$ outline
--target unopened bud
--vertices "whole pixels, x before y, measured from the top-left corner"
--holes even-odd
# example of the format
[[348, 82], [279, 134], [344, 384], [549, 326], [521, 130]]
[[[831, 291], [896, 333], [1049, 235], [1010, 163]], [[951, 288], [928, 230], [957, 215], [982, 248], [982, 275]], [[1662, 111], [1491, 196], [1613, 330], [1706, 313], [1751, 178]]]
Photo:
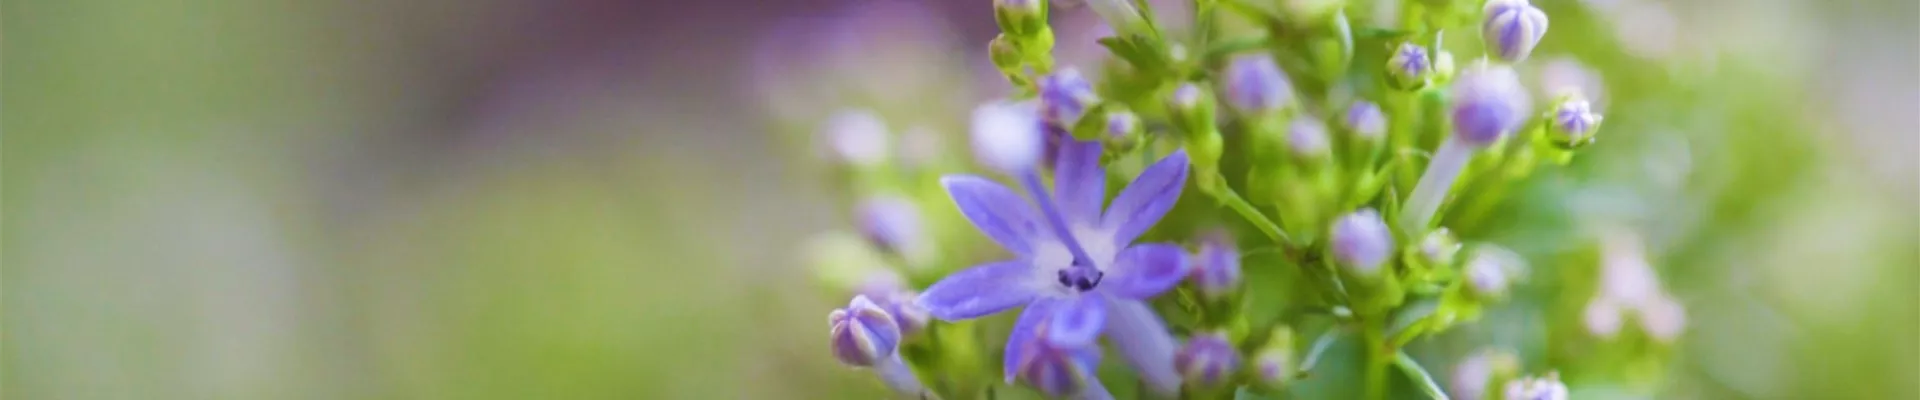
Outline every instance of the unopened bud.
[[1091, 83], [1076, 70], [1071, 68], [1065, 68], [1044, 77], [1039, 81], [1039, 99], [1042, 118], [1048, 123], [1063, 130], [1071, 131], [1090, 108], [1097, 104], [1100, 100]]
[[1387, 130], [1387, 123], [1385, 115], [1379, 107], [1371, 102], [1362, 100], [1355, 102], [1348, 107], [1341, 120], [1344, 127], [1356, 137], [1364, 141], [1376, 141], [1384, 138]]
[[1400, 45], [1390, 57], [1386, 71], [1389, 83], [1396, 88], [1404, 90], [1411, 90], [1418, 89], [1424, 86], [1433, 71], [1433, 66], [1428, 54], [1427, 49], [1412, 42], [1405, 42]]
[[1314, 117], [1309, 115], [1294, 119], [1289, 125], [1287, 135], [1287, 146], [1292, 155], [1302, 160], [1319, 160], [1327, 157], [1330, 152], [1331, 143], [1324, 124]]
[[1227, 103], [1241, 113], [1250, 115], [1274, 112], [1292, 104], [1293, 100], [1292, 86], [1288, 78], [1278, 66], [1271, 55], [1264, 53], [1253, 53], [1235, 56], [1226, 68], [1222, 90], [1223, 96]]
[[847, 308], [834, 310], [829, 316], [832, 350], [837, 359], [846, 364], [854, 366], [869, 367], [893, 355], [897, 347], [901, 333], [893, 318], [880, 307], [864, 296], [855, 296]]
[[1568, 400], [1568, 388], [1559, 379], [1557, 373], [1550, 373], [1545, 376], [1539, 377], [1526, 377], [1513, 380], [1508, 382], [1504, 390], [1505, 400]]
[[1236, 290], [1241, 278], [1241, 265], [1239, 252], [1228, 239], [1203, 240], [1196, 258], [1198, 264], [1190, 270], [1188, 278], [1203, 297], [1211, 299], [1220, 299]]
[[1271, 388], [1281, 388], [1293, 377], [1295, 367], [1293, 358], [1294, 354], [1293, 350], [1294, 342], [1293, 331], [1283, 325], [1274, 329], [1268, 341], [1253, 357], [1252, 365], [1254, 377], [1258, 382]]
[[1451, 265], [1461, 245], [1457, 239], [1453, 236], [1447, 228], [1441, 228], [1431, 231], [1422, 238], [1418, 248], [1419, 254], [1423, 262], [1430, 266], [1438, 267]]
[[1576, 146], [1584, 144], [1590, 141], [1602, 120], [1600, 115], [1592, 111], [1590, 102], [1580, 95], [1572, 94], [1563, 98], [1555, 108], [1549, 123], [1550, 132], [1555, 143], [1564, 146]]
[[1240, 357], [1237, 351], [1224, 333], [1217, 332], [1195, 333], [1175, 355], [1175, 368], [1180, 371], [1187, 383], [1202, 387], [1209, 387], [1224, 383], [1236, 373], [1240, 364]]
[[1462, 73], [1452, 85], [1451, 114], [1455, 138], [1463, 143], [1476, 148], [1489, 145], [1520, 128], [1528, 116], [1530, 105], [1529, 95], [1511, 68], [1499, 65], [1481, 64]]
[[1394, 246], [1392, 233], [1375, 210], [1368, 208], [1359, 210], [1341, 217], [1335, 221], [1331, 235], [1331, 248], [1334, 258], [1342, 264], [1363, 276], [1376, 275], [1390, 255]]
[[1544, 12], [1533, 6], [1526, 0], [1490, 0], [1485, 4], [1482, 32], [1486, 47], [1494, 57], [1510, 63], [1524, 61], [1538, 44], [1548, 29], [1548, 20]]
[[994, 0], [995, 18], [1002, 30], [1008, 33], [1023, 35], [1029, 35], [1034, 34], [1047, 27], [1047, 0]]

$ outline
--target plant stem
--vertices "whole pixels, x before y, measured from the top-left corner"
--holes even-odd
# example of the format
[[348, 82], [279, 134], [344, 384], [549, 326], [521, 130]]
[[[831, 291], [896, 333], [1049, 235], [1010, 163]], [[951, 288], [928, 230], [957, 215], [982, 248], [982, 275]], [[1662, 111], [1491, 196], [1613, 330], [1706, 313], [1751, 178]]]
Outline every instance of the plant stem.
[[1240, 196], [1230, 187], [1226, 183], [1223, 176], [1217, 174], [1210, 174], [1210, 181], [1205, 186], [1213, 189], [1207, 191], [1221, 202], [1250, 222], [1272, 240], [1281, 243], [1290, 243], [1290, 238], [1279, 227], [1276, 223], [1269, 219], [1250, 203]]
[[1393, 360], [1393, 355], [1396, 351], [1389, 349], [1389, 344], [1385, 342], [1380, 322], [1376, 319], [1368, 321], [1363, 329], [1363, 345], [1367, 354], [1365, 376], [1365, 399], [1374, 400], [1384, 400], [1388, 391], [1387, 371]]
[[1471, 159], [1476, 149], [1449, 136], [1441, 145], [1430, 162], [1401, 211], [1401, 227], [1412, 237], [1420, 237], [1444, 201], [1449, 190]]

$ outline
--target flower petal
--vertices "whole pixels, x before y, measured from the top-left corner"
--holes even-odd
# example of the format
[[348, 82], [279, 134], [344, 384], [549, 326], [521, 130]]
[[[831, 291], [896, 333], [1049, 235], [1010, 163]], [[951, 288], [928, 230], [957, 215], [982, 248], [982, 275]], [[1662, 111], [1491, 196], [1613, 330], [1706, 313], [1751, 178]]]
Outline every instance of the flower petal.
[[1096, 141], [1075, 141], [1062, 145], [1055, 168], [1054, 193], [1062, 212], [1069, 223], [1093, 225], [1099, 222], [1105, 195], [1106, 174], [1099, 162], [1104, 148], [1102, 144]]
[[1060, 300], [1054, 308], [1046, 330], [1047, 340], [1052, 344], [1058, 346], [1090, 346], [1096, 340], [1104, 327], [1106, 316], [1106, 305], [1095, 295], [1079, 295]]
[[1123, 250], [1117, 255], [1113, 266], [1106, 271], [1105, 280], [1099, 287], [1117, 296], [1134, 299], [1146, 299], [1160, 294], [1177, 285], [1187, 273], [1191, 265], [1184, 250], [1178, 246], [1165, 243], [1150, 243], [1131, 246]]
[[1053, 314], [1053, 310], [1058, 303], [1054, 299], [1042, 298], [1029, 303], [1016, 322], [1005, 346], [1003, 364], [1004, 378], [1009, 383], [1013, 382], [1020, 366], [1029, 358], [1037, 342], [1040, 338], [1036, 336], [1037, 332]]
[[1175, 340], [1167, 331], [1165, 324], [1143, 302], [1109, 296], [1102, 296], [1107, 301], [1109, 313], [1107, 332], [1109, 339], [1149, 388], [1162, 396], [1171, 396], [1178, 393], [1182, 379], [1174, 367], [1176, 348]]
[[1037, 213], [1027, 201], [1010, 188], [982, 177], [967, 175], [950, 175], [942, 178], [942, 183], [964, 216], [982, 232], [1007, 249], [1017, 254], [1026, 255], [1031, 253], [1033, 240], [1036, 236], [1040, 221]]
[[1016, 260], [980, 265], [954, 273], [935, 283], [920, 295], [916, 302], [936, 318], [947, 321], [970, 319], [999, 312], [1031, 301], [1038, 295], [1034, 285], [1027, 281], [1032, 275], [1032, 266], [1026, 262]]
[[1155, 224], [1170, 210], [1179, 198], [1188, 174], [1188, 157], [1182, 149], [1150, 166], [1126, 187], [1113, 201], [1103, 217], [1103, 225], [1115, 231], [1115, 245], [1126, 245]]

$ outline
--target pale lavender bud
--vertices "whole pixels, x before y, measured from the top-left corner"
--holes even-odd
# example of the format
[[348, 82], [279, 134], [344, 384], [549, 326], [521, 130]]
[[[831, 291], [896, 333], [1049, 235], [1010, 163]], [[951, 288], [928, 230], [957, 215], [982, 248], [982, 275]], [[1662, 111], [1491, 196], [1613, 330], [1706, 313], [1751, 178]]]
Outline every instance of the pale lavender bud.
[[1293, 331], [1284, 326], [1274, 329], [1267, 343], [1255, 354], [1251, 363], [1255, 379], [1260, 383], [1269, 387], [1277, 388], [1283, 386], [1291, 379], [1294, 372], [1293, 349]]
[[1461, 245], [1457, 239], [1453, 236], [1447, 228], [1442, 227], [1426, 234], [1420, 241], [1419, 250], [1422, 260], [1432, 266], [1440, 266], [1451, 265]]
[[1588, 332], [1597, 338], [1611, 338], [1618, 334], [1624, 322], [1623, 311], [1620, 305], [1609, 297], [1597, 297], [1589, 302], [1583, 312], [1583, 323]]
[[1475, 294], [1486, 297], [1495, 297], [1503, 295], [1512, 282], [1525, 272], [1525, 260], [1513, 252], [1491, 245], [1480, 245], [1474, 252], [1473, 257], [1465, 266], [1466, 279], [1468, 286]]
[[916, 205], [907, 199], [895, 196], [878, 196], [864, 200], [856, 207], [855, 216], [862, 235], [871, 243], [883, 251], [904, 255], [920, 255], [927, 243], [922, 226], [921, 215]]
[[973, 112], [971, 137], [973, 150], [981, 163], [1006, 173], [1020, 174], [1032, 168], [1041, 161], [1044, 143], [1041, 122], [1032, 103], [991, 102], [980, 106]]
[[866, 367], [875, 365], [892, 357], [900, 339], [901, 332], [891, 316], [865, 296], [855, 296], [847, 308], [833, 310], [829, 316], [832, 350], [837, 359], [848, 365]]
[[884, 162], [889, 154], [889, 139], [885, 124], [872, 110], [853, 109], [836, 112], [826, 121], [820, 134], [824, 139], [831, 156], [835, 161], [857, 166], [871, 166]]
[[1559, 103], [1550, 119], [1550, 132], [1556, 133], [1556, 140], [1562, 143], [1576, 144], [1582, 142], [1591, 137], [1603, 117], [1591, 110], [1591, 105], [1585, 98], [1578, 95], [1569, 95]]
[[1226, 382], [1238, 370], [1240, 363], [1240, 356], [1225, 334], [1220, 332], [1195, 333], [1175, 355], [1175, 365], [1187, 383], [1202, 387], [1214, 386]]
[[1131, 112], [1123, 111], [1114, 111], [1108, 113], [1103, 130], [1109, 140], [1122, 139], [1130, 137], [1141, 129], [1141, 121], [1138, 116]]
[[1330, 139], [1325, 125], [1318, 119], [1311, 116], [1303, 116], [1292, 121], [1288, 128], [1287, 139], [1287, 147], [1294, 156], [1303, 159], [1311, 159], [1316, 160], [1326, 157], [1330, 151]]
[[1384, 138], [1387, 130], [1387, 123], [1385, 115], [1379, 107], [1371, 102], [1361, 100], [1354, 103], [1348, 107], [1342, 119], [1343, 126], [1358, 138], [1367, 141], [1376, 141]]
[[1331, 247], [1334, 258], [1347, 267], [1362, 275], [1373, 275], [1378, 273], [1382, 265], [1391, 254], [1394, 245], [1392, 234], [1377, 212], [1369, 207], [1354, 212], [1341, 217], [1334, 222], [1331, 235]]
[[1400, 45], [1390, 57], [1386, 71], [1390, 82], [1396, 87], [1403, 89], [1415, 89], [1423, 86], [1427, 79], [1434, 70], [1426, 48], [1411, 42], [1405, 42]]
[[1028, 345], [1027, 354], [1016, 366], [1016, 372], [1021, 380], [1051, 397], [1081, 396], [1092, 393], [1106, 393], [1094, 375], [1100, 356], [1099, 349], [1089, 344], [1063, 346], [1041, 337], [1015, 338], [1015, 340], [1033, 340]]
[[1538, 44], [1548, 29], [1548, 20], [1544, 12], [1533, 6], [1526, 0], [1489, 0], [1484, 7], [1484, 19], [1482, 23], [1482, 34], [1487, 48], [1496, 58], [1509, 62], [1517, 62], [1524, 61]]
[[1486, 387], [1493, 377], [1493, 367], [1492, 352], [1479, 352], [1468, 357], [1455, 367], [1452, 373], [1449, 390], [1454, 398], [1467, 399], [1484, 399], [1486, 392]]
[[1454, 137], [1463, 144], [1477, 148], [1489, 145], [1521, 127], [1528, 116], [1530, 105], [1529, 95], [1510, 67], [1496, 65], [1480, 64], [1463, 72], [1454, 82], [1451, 94], [1452, 109], [1451, 113]]
[[1678, 339], [1684, 332], [1686, 324], [1686, 313], [1684, 307], [1677, 301], [1669, 297], [1663, 296], [1655, 300], [1645, 303], [1639, 308], [1640, 322], [1644, 331], [1651, 337], [1658, 341], [1665, 343], [1670, 343]]
[[1071, 130], [1090, 108], [1101, 100], [1091, 84], [1076, 69], [1064, 68], [1041, 78], [1038, 84], [1042, 119], [1048, 123], [1066, 130]]
[[1559, 379], [1557, 373], [1549, 373], [1545, 376], [1521, 378], [1509, 381], [1504, 389], [1504, 400], [1568, 400], [1568, 388]]
[[1239, 112], [1245, 114], [1258, 114], [1276, 111], [1290, 105], [1293, 101], [1292, 87], [1288, 78], [1275, 62], [1271, 55], [1262, 53], [1235, 55], [1224, 72], [1224, 81], [1221, 90], [1224, 98], [1229, 105]]
[[1237, 289], [1241, 278], [1241, 267], [1239, 251], [1227, 239], [1214, 239], [1203, 241], [1196, 257], [1198, 264], [1190, 270], [1188, 278], [1203, 297], [1214, 299], [1223, 298]]

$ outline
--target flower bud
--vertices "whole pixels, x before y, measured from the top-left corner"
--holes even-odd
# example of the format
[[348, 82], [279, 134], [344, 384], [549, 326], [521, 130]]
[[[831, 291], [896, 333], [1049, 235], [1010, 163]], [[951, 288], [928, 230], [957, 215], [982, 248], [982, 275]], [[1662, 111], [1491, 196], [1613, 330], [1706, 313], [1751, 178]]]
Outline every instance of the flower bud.
[[1448, 229], [1442, 227], [1426, 234], [1421, 240], [1418, 250], [1422, 261], [1428, 265], [1437, 267], [1451, 265], [1461, 245]]
[[1202, 387], [1209, 387], [1221, 384], [1229, 380], [1238, 369], [1240, 364], [1240, 356], [1225, 334], [1220, 332], [1197, 333], [1188, 339], [1187, 343], [1175, 355], [1175, 366], [1180, 372], [1187, 383]]
[[906, 199], [895, 196], [877, 196], [865, 200], [856, 206], [855, 216], [862, 235], [871, 243], [883, 251], [904, 255], [920, 255], [927, 242], [923, 233], [921, 215], [915, 204]]
[[1277, 111], [1293, 103], [1293, 96], [1291, 83], [1269, 54], [1263, 53], [1250, 53], [1236, 56], [1232, 59], [1224, 72], [1223, 86], [1221, 90], [1224, 98], [1229, 105], [1242, 114], [1253, 115]]
[[1198, 264], [1190, 270], [1188, 278], [1203, 297], [1210, 299], [1221, 299], [1236, 290], [1241, 278], [1241, 266], [1239, 253], [1232, 243], [1222, 237], [1203, 241], [1195, 258]]
[[1335, 221], [1331, 235], [1331, 250], [1335, 259], [1358, 274], [1365, 276], [1376, 275], [1394, 247], [1392, 234], [1377, 212], [1369, 207], [1354, 212], [1341, 217]]
[[1433, 70], [1432, 77], [1437, 80], [1446, 82], [1450, 82], [1456, 74], [1457, 69], [1454, 55], [1449, 51], [1443, 49], [1436, 51], [1433, 55]]
[[1550, 117], [1549, 128], [1555, 143], [1564, 146], [1575, 146], [1587, 143], [1597, 129], [1602, 119], [1600, 115], [1592, 111], [1590, 103], [1583, 96], [1572, 94], [1564, 97], [1555, 108], [1554, 112]]
[[1254, 377], [1258, 382], [1271, 388], [1278, 388], [1283, 386], [1291, 379], [1295, 369], [1293, 357], [1293, 331], [1284, 325], [1274, 328], [1269, 340], [1254, 356], [1252, 363]]
[[1595, 337], [1604, 339], [1613, 337], [1618, 334], [1624, 322], [1620, 305], [1612, 299], [1602, 296], [1591, 300], [1583, 310], [1582, 321], [1588, 332]]
[[1519, 362], [1513, 354], [1494, 349], [1483, 349], [1469, 356], [1454, 368], [1448, 389], [1454, 398], [1467, 399], [1483, 399], [1488, 397], [1488, 386], [1500, 378], [1513, 376], [1517, 371]]
[[1142, 122], [1136, 114], [1123, 110], [1112, 110], [1107, 113], [1105, 120], [1102, 139], [1109, 149], [1116, 149], [1122, 151], [1130, 150], [1138, 144], [1143, 133]]
[[1426, 83], [1428, 78], [1433, 72], [1433, 66], [1429, 58], [1427, 49], [1412, 42], [1404, 42], [1396, 49], [1389, 59], [1386, 71], [1390, 85], [1396, 88], [1404, 90], [1412, 90], [1422, 88]]
[[1068, 397], [1094, 390], [1105, 390], [1091, 388], [1097, 381], [1092, 378], [1100, 357], [1099, 349], [1091, 345], [1059, 345], [1045, 339], [1045, 334], [1030, 338], [1018, 338], [1014, 340], [1033, 340], [1028, 346], [1026, 357], [1018, 362], [1015, 370], [1021, 380], [1051, 397]]
[[1463, 72], [1453, 83], [1451, 97], [1452, 110], [1451, 115], [1455, 138], [1464, 144], [1477, 148], [1489, 145], [1521, 127], [1528, 116], [1530, 105], [1529, 95], [1511, 68], [1497, 65], [1480, 64]]
[[1210, 129], [1215, 117], [1215, 108], [1212, 96], [1206, 89], [1196, 84], [1190, 82], [1181, 84], [1171, 94], [1168, 100], [1168, 107], [1176, 124], [1189, 133], [1202, 133], [1196, 131], [1204, 128]]
[[1651, 337], [1658, 341], [1665, 343], [1670, 343], [1678, 339], [1685, 330], [1686, 320], [1686, 315], [1684, 307], [1671, 297], [1661, 296], [1655, 300], [1647, 302], [1639, 307], [1640, 322], [1643, 330]]
[[1482, 33], [1486, 48], [1496, 58], [1511, 63], [1516, 63], [1525, 60], [1547, 31], [1548, 27], [1548, 20], [1545, 14], [1526, 0], [1489, 0], [1484, 7], [1484, 19], [1482, 23]]
[[856, 166], [875, 166], [885, 161], [889, 153], [889, 139], [884, 122], [872, 110], [858, 109], [841, 111], [831, 116], [826, 122], [821, 134], [825, 139], [831, 155], [835, 161]]
[[1302, 160], [1321, 160], [1329, 155], [1331, 145], [1326, 126], [1317, 118], [1310, 116], [1303, 116], [1292, 121], [1288, 127], [1287, 140], [1287, 147], [1293, 156]]
[[1021, 49], [1014, 39], [1006, 34], [1002, 34], [997, 36], [989, 42], [989, 56], [991, 61], [999, 70], [1010, 75], [1020, 72], [1023, 61], [1024, 55]]
[[1036, 33], [1046, 28], [1047, 20], [1047, 2], [1043, 0], [994, 0], [995, 19], [1004, 32], [1020, 35], [1028, 35]]
[[1511, 282], [1524, 272], [1524, 260], [1510, 251], [1490, 245], [1482, 245], [1474, 250], [1473, 258], [1464, 266], [1464, 272], [1468, 286], [1475, 294], [1484, 297], [1497, 297], [1503, 295]]
[[1361, 100], [1354, 103], [1349, 106], [1343, 116], [1342, 121], [1343, 126], [1356, 137], [1364, 141], [1378, 141], [1385, 137], [1387, 126], [1386, 117], [1378, 106], [1371, 102]]
[[1557, 373], [1549, 373], [1542, 377], [1525, 377], [1509, 381], [1504, 388], [1504, 400], [1568, 400], [1568, 389], [1559, 379]]
[[1041, 160], [1044, 144], [1040, 120], [1032, 103], [991, 102], [980, 106], [973, 112], [971, 138], [973, 150], [981, 163], [1004, 172], [1018, 174], [1031, 168]]
[[1064, 68], [1042, 78], [1039, 83], [1039, 101], [1043, 120], [1055, 127], [1065, 130], [1071, 131], [1086, 112], [1101, 100], [1090, 83], [1076, 69]]
[[902, 333], [891, 316], [862, 294], [853, 298], [848, 307], [834, 310], [829, 316], [832, 350], [837, 359], [848, 365], [865, 367], [871, 366], [893, 355]]

